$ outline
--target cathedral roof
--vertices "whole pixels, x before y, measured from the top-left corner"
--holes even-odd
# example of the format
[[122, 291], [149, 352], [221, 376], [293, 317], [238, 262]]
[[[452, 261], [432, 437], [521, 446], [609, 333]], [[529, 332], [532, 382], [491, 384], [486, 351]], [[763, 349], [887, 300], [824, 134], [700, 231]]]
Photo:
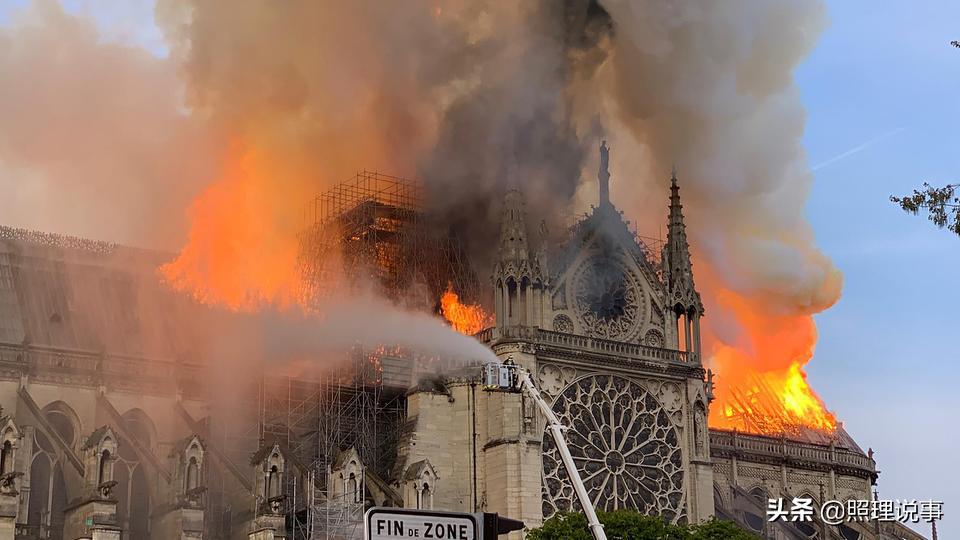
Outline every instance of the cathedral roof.
[[789, 435], [787, 438], [795, 441], [828, 446], [833, 442], [838, 448], [843, 448], [861, 453], [865, 453], [862, 449], [841, 425], [832, 435], [819, 430], [808, 428], [802, 428], [799, 433]]
[[195, 320], [200, 310], [192, 301], [160, 284], [157, 278], [157, 268], [172, 258], [170, 254], [115, 245], [108, 243], [0, 226], [0, 344], [15, 345], [26, 344], [145, 358], [172, 359], [190, 358], [201, 341], [200, 329], [197, 325], [183, 324], [183, 320]]

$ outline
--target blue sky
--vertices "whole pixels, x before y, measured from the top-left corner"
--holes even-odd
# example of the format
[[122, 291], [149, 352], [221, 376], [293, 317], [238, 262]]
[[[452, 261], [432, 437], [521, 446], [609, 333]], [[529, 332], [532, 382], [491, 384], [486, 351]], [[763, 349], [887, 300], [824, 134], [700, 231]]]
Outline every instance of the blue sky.
[[[96, 20], [101, 33], [105, 39], [113, 41], [142, 46], [159, 56], [166, 56], [167, 48], [161, 31], [154, 23], [154, 12], [155, 0], [57, 0], [67, 13], [91, 17]], [[30, 0], [0, 0], [0, 25], [8, 24], [15, 13], [30, 4]]]
[[960, 536], [960, 477], [952, 463], [960, 445], [960, 316], [960, 239], [935, 227], [924, 218], [907, 215], [887, 200], [890, 194], [904, 194], [925, 181], [940, 185], [960, 180], [960, 50], [948, 45], [960, 36], [960, 2], [871, 2], [843, 0], [829, 3], [830, 26], [796, 75], [809, 116], [804, 141], [816, 177], [807, 210], [819, 244], [846, 276], [841, 301], [816, 318], [821, 337], [809, 373], [812, 384], [863, 447], [874, 447], [881, 474], [878, 488], [882, 498], [945, 499], [945, 519], [939, 528], [945, 538]]
[[[946, 503], [941, 537], [960, 537], [960, 478], [953, 464], [960, 442], [960, 313], [960, 239], [934, 227], [923, 217], [908, 216], [887, 200], [891, 194], [905, 194], [925, 180], [937, 185], [960, 180], [960, 51], [948, 43], [960, 37], [960, 2], [944, 0], [923, 2], [838, 0], [828, 2], [830, 25], [795, 75], [809, 116], [804, 142], [816, 179], [806, 208], [820, 246], [845, 274], [844, 294], [835, 306], [817, 317], [820, 339], [814, 360], [808, 366], [811, 383], [863, 447], [874, 447], [881, 472], [879, 491], [883, 498], [943, 499]], [[152, 24], [153, 0], [64, 0], [67, 11], [96, 17], [107, 39], [139, 44], [159, 55], [166, 53], [159, 30]], [[10, 14], [28, 0], [0, 0], [0, 25], [9, 23]]]

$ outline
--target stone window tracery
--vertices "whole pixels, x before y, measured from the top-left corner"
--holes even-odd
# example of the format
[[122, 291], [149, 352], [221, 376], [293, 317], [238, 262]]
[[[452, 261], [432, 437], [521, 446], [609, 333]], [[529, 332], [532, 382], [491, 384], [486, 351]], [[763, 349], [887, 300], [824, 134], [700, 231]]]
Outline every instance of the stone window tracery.
[[560, 314], [555, 317], [553, 323], [553, 327], [554, 331], [564, 333], [574, 333], [574, 325], [572, 320], [566, 315]]
[[[675, 523], [683, 517], [683, 472], [678, 430], [658, 401], [639, 384], [620, 377], [605, 375], [598, 375], [577, 380], [568, 386], [556, 399], [552, 409], [570, 429], [567, 433], [567, 442], [576, 465], [581, 472], [586, 488], [596, 507], [602, 510], [635, 509], [648, 514], [658, 514]], [[554, 441], [549, 433], [543, 433], [543, 466], [544, 488], [543, 511], [545, 518], [558, 511], [574, 510], [579, 506]]]
[[595, 257], [586, 261], [578, 271], [575, 278], [574, 298], [577, 314], [586, 334], [608, 339], [627, 339], [636, 332], [643, 317], [642, 308], [643, 294], [630, 272], [617, 260], [611, 257]]

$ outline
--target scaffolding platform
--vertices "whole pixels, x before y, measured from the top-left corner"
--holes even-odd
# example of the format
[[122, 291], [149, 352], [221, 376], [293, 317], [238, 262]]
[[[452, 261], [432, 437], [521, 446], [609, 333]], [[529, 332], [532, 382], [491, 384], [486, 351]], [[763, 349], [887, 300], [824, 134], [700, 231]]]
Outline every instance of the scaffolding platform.
[[301, 295], [306, 305], [317, 305], [334, 290], [346, 290], [360, 286], [373, 286], [384, 296], [418, 308], [435, 310], [437, 301], [449, 285], [467, 302], [477, 302], [480, 294], [480, 284], [459, 244], [447, 231], [433, 227], [423, 208], [424, 196], [423, 187], [415, 181], [374, 172], [362, 171], [352, 178], [334, 187], [310, 201], [304, 213], [304, 225], [300, 238], [299, 268], [302, 279]]

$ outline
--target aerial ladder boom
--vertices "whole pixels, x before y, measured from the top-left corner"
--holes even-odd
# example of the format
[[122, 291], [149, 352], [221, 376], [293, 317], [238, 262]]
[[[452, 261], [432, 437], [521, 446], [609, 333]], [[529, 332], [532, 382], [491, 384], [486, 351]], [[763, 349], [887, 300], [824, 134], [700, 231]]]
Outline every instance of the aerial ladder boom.
[[595, 540], [607, 540], [603, 527], [599, 521], [597, 515], [566, 442], [564, 433], [568, 428], [564, 426], [533, 383], [528, 371], [508, 360], [506, 364], [488, 364], [487, 384], [503, 388], [508, 387], [525, 393], [534, 401], [541, 412], [546, 417], [548, 427], [560, 453], [563, 464], [572, 483], [576, 494], [586, 516], [589, 528]]

